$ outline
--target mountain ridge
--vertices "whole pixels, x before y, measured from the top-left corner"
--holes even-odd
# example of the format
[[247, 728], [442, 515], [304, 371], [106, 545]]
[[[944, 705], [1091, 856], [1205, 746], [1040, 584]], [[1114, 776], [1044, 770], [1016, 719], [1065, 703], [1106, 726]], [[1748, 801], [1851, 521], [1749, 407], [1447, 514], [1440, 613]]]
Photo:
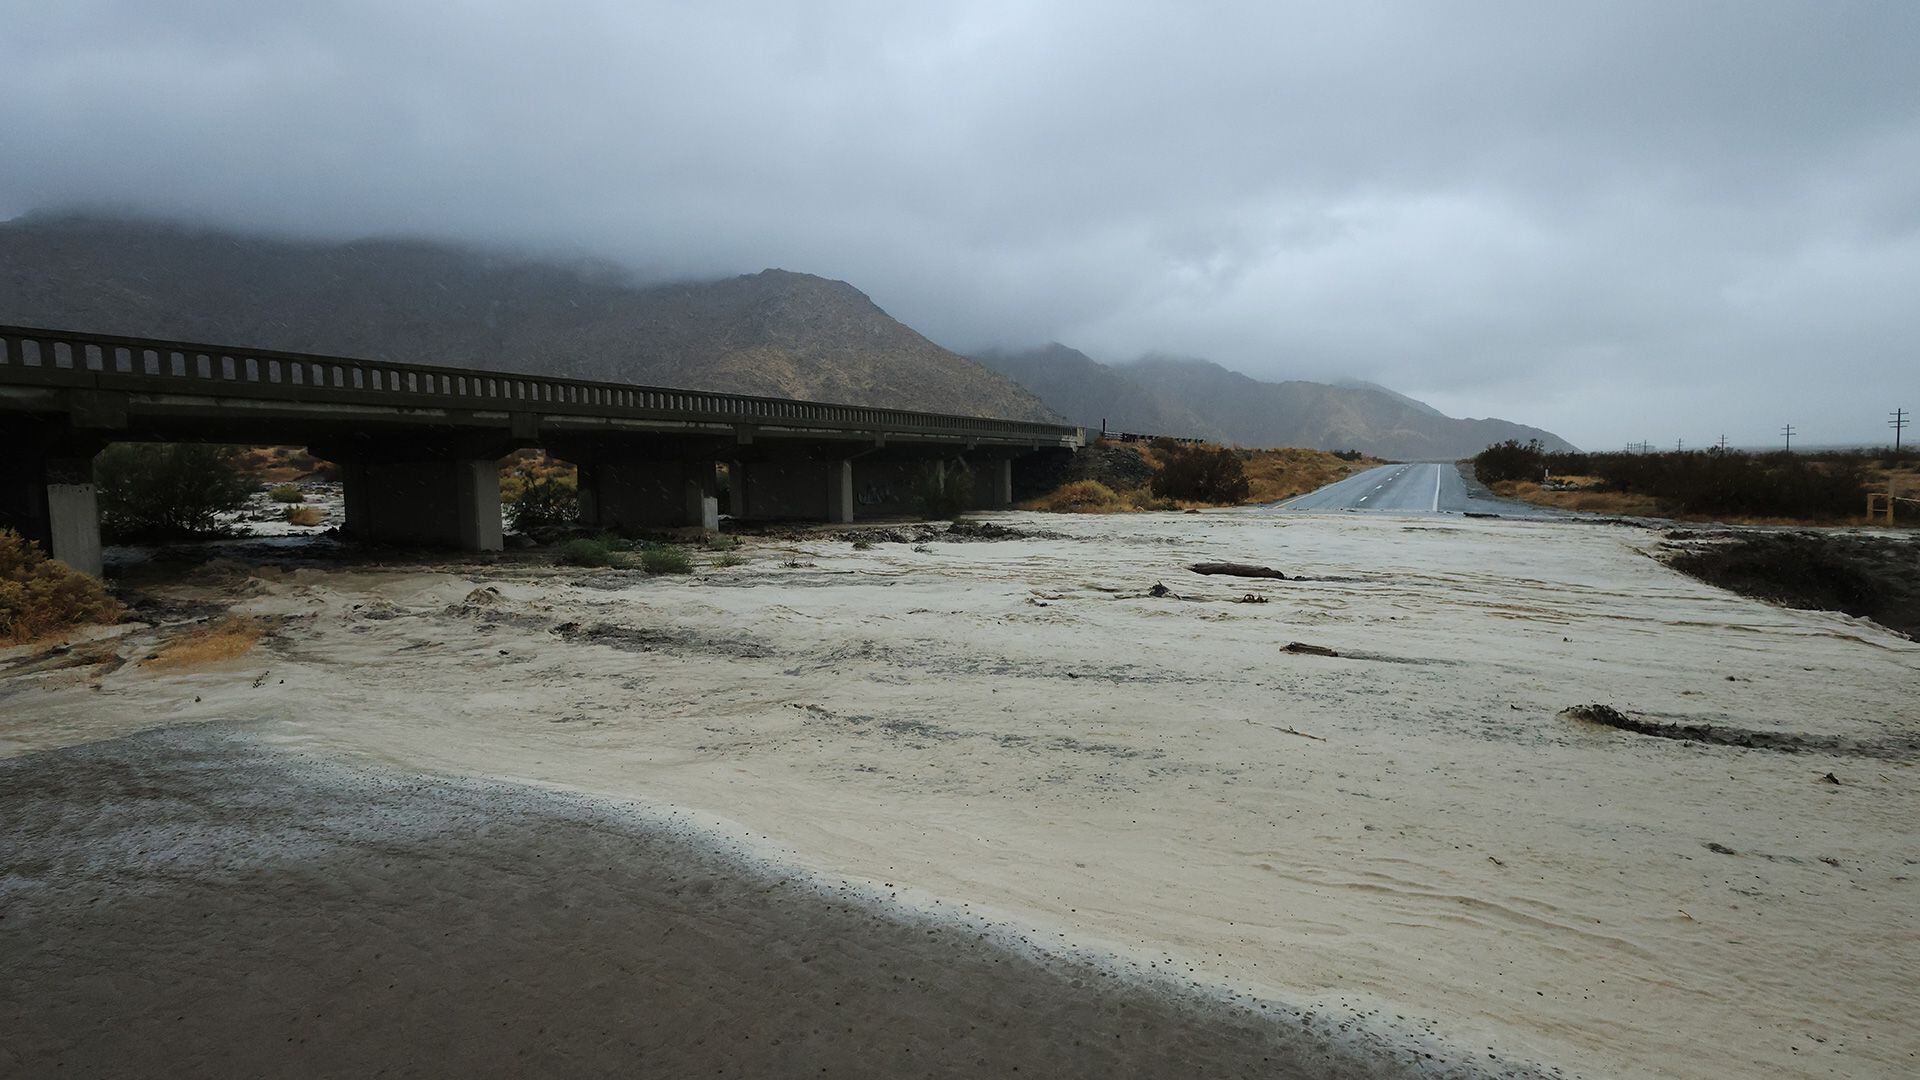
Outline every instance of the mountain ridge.
[[1104, 364], [1058, 343], [1026, 350], [979, 350], [976, 359], [1030, 388], [1052, 408], [1074, 423], [1097, 429], [1104, 417], [1111, 429], [1202, 438], [1256, 447], [1293, 446], [1327, 450], [1357, 450], [1398, 460], [1451, 460], [1469, 456], [1504, 439], [1537, 439], [1552, 449], [1574, 449], [1570, 443], [1549, 431], [1497, 418], [1452, 418], [1422, 402], [1379, 385], [1350, 380], [1345, 385], [1302, 380], [1262, 381], [1202, 359], [1150, 355], [1126, 364]]
[[172, 223], [78, 215], [35, 215], [0, 224], [0, 321], [400, 361], [431, 363], [1014, 419], [1058, 419], [1028, 390], [901, 324], [850, 283], [777, 268], [715, 281], [642, 284], [609, 263], [547, 261], [436, 241], [379, 237], [340, 243], [280, 238]]

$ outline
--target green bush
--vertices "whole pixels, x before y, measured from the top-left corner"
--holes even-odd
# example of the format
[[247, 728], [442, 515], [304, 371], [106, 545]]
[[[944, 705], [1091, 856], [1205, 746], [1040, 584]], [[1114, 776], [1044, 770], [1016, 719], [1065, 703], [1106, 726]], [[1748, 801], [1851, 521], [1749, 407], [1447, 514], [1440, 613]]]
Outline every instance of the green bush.
[[539, 473], [523, 465], [516, 470], [506, 487], [507, 515], [509, 526], [516, 531], [571, 524], [579, 517], [577, 483], [572, 475], [552, 472]]
[[726, 568], [744, 565], [747, 561], [744, 557], [732, 552], [726, 552], [714, 559], [712, 563], [714, 567]]
[[873, 548], [873, 543], [870, 539], [864, 538], [857, 538], [851, 541], [851, 545], [854, 550], [869, 550]]
[[913, 488], [913, 501], [917, 514], [926, 520], [942, 520], [956, 518], [973, 507], [974, 481], [972, 471], [962, 462], [936, 463], [925, 466], [916, 478]]
[[1483, 483], [1490, 484], [1512, 480], [1541, 481], [1546, 467], [1546, 455], [1537, 439], [1523, 444], [1513, 438], [1500, 443], [1489, 446], [1474, 458], [1475, 477]]
[[111, 445], [95, 459], [94, 472], [104, 536], [111, 541], [175, 539], [217, 533], [221, 516], [243, 508], [256, 486], [240, 467], [238, 450], [231, 446], [203, 444], [144, 444], [122, 443]]
[[640, 548], [640, 565], [645, 572], [652, 575], [690, 573], [693, 567], [689, 554], [679, 547], [665, 544], [649, 543]]
[[301, 503], [305, 501], [304, 493], [295, 485], [287, 483], [274, 486], [268, 492], [268, 498], [275, 503], [290, 504]]
[[1213, 503], [1239, 503], [1249, 496], [1251, 489], [1241, 458], [1233, 450], [1223, 447], [1172, 444], [1170, 440], [1156, 440], [1153, 447], [1164, 459], [1164, 465], [1154, 476], [1149, 486], [1153, 495], [1166, 499]]
[[568, 541], [559, 548], [558, 558], [561, 563], [568, 565], [591, 567], [604, 567], [612, 565], [612, 553], [606, 545], [596, 540], [580, 538]]

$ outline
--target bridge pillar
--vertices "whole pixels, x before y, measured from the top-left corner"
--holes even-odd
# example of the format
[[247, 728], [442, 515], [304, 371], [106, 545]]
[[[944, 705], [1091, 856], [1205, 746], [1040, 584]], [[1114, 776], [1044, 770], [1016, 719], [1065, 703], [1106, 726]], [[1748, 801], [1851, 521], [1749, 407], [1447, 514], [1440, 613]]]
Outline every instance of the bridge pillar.
[[718, 504], [713, 461], [646, 460], [634, 461], [600, 459], [578, 464], [580, 516], [581, 523], [609, 527], [652, 526], [718, 528]]
[[0, 462], [0, 527], [13, 529], [42, 546], [50, 556], [77, 571], [97, 577], [104, 573], [100, 524], [90, 456], [58, 456], [3, 451], [6, 460]]
[[347, 534], [363, 539], [450, 547], [475, 551], [496, 551], [504, 547], [497, 459], [461, 456], [410, 461], [371, 457], [338, 459], [343, 481]]
[[982, 510], [1006, 510], [1012, 507], [1012, 460], [1007, 458], [972, 461], [970, 467], [974, 480], [974, 508]]
[[64, 425], [42, 424], [30, 420], [20, 422], [0, 440], [0, 528], [11, 528], [40, 545], [51, 557], [82, 573], [100, 577], [103, 567], [99, 514], [92, 469], [93, 457], [104, 444], [105, 439], [74, 431]]
[[853, 463], [845, 459], [817, 460], [797, 457], [732, 463], [730, 470], [730, 494], [733, 517], [745, 519], [792, 518], [850, 524], [854, 518], [855, 497]]

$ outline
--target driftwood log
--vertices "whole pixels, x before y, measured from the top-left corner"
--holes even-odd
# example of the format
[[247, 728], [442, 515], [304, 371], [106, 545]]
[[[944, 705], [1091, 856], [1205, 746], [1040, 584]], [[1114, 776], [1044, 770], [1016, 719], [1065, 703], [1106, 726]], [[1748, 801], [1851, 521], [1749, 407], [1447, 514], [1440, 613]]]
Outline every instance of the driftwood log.
[[1280, 571], [1267, 567], [1248, 564], [1225, 562], [1201, 562], [1190, 565], [1189, 569], [1195, 573], [1205, 575], [1223, 575], [1241, 577], [1286, 580], [1287, 576]]
[[1295, 654], [1300, 654], [1336, 657], [1340, 654], [1331, 648], [1295, 641], [1283, 647], [1283, 651]]

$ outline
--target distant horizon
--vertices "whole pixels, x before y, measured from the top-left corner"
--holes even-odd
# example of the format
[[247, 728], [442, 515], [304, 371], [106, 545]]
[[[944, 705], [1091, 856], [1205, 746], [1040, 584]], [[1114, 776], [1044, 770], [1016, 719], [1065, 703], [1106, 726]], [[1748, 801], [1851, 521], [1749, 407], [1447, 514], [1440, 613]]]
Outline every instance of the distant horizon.
[[[0, 226], [67, 221], [135, 224], [165, 229], [243, 235], [274, 241], [323, 247], [373, 243], [419, 244], [571, 270], [581, 269], [579, 262], [593, 262], [629, 275], [628, 284], [635, 288], [707, 283], [768, 273], [793, 273], [848, 285], [885, 309], [863, 283], [789, 266], [767, 266], [754, 270], [722, 271], [707, 276], [649, 277], [643, 269], [603, 255], [500, 244], [418, 232], [331, 237], [286, 230], [232, 226], [213, 221], [166, 216], [125, 207], [46, 206], [33, 208], [0, 220]], [[1506, 415], [1459, 405], [1442, 405], [1416, 392], [1356, 375], [1312, 376], [1280, 370], [1258, 375], [1210, 357], [1173, 350], [1147, 350], [1124, 359], [1110, 359], [1069, 342], [1055, 340], [1017, 344], [1003, 342], [958, 346], [940, 341], [905, 319], [903, 324], [958, 355], [969, 357], [992, 351], [1019, 353], [1058, 347], [1069, 349], [1109, 368], [1119, 369], [1157, 360], [1211, 364], [1247, 378], [1266, 383], [1301, 381], [1335, 385], [1366, 384], [1406, 397], [1458, 419], [1496, 419], [1544, 429], [1589, 453], [1604, 453], [1646, 440], [1654, 450], [1672, 449], [1672, 442], [1621, 437], [1613, 447], [1586, 444], [1531, 418], [1530, 414]], [[1859, 450], [1891, 448], [1891, 438], [1878, 442], [1841, 439], [1795, 445], [1795, 450]], [[1726, 449], [1761, 453], [1785, 448], [1782, 443], [1731, 443]], [[1716, 437], [1686, 441], [1685, 449], [1710, 449]], [[1796, 443], [1801, 432], [1796, 422]]]

